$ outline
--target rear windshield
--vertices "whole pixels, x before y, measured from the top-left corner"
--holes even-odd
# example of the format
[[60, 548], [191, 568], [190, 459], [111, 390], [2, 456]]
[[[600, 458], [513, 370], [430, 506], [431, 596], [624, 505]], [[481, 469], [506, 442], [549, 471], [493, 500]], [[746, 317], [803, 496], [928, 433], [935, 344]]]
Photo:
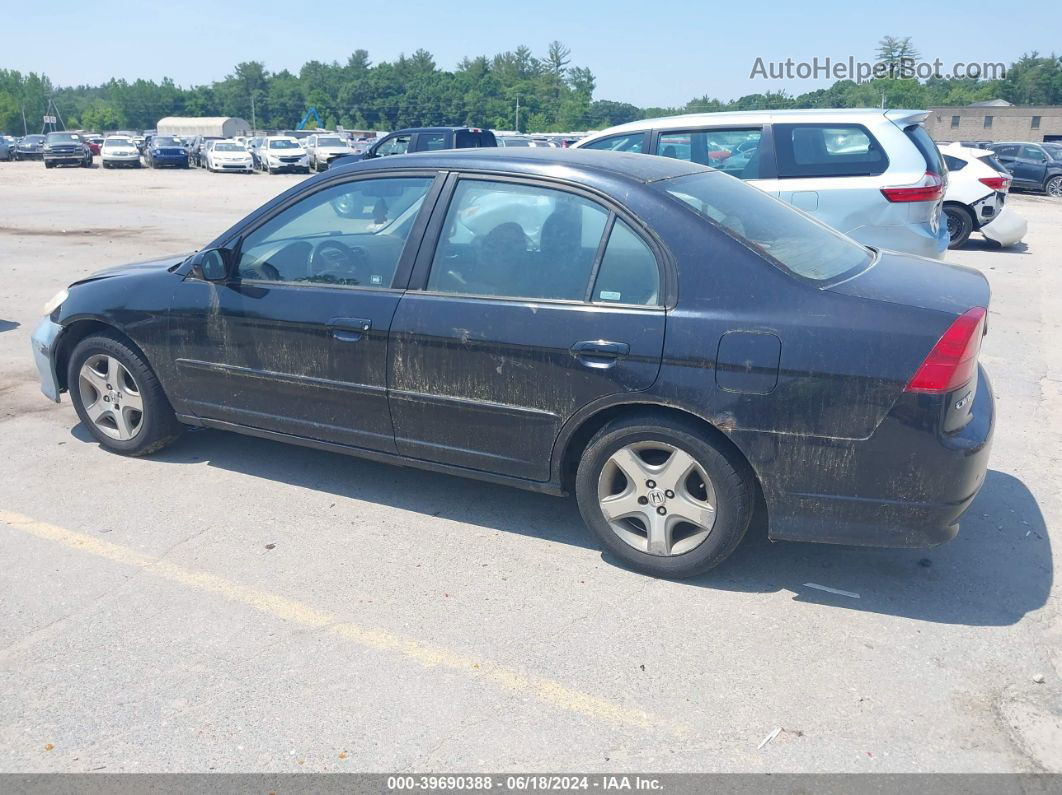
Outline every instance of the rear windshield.
[[946, 174], [946, 168], [941, 154], [932, 138], [921, 125], [913, 125], [905, 128], [904, 132], [923, 156], [928, 171], [938, 175]]
[[685, 204], [697, 213], [723, 228], [784, 270], [803, 278], [819, 282], [831, 281], [863, 269], [874, 259], [871, 251], [816, 220], [768, 194], [737, 179], [718, 172], [703, 172], [657, 182], [652, 185]]

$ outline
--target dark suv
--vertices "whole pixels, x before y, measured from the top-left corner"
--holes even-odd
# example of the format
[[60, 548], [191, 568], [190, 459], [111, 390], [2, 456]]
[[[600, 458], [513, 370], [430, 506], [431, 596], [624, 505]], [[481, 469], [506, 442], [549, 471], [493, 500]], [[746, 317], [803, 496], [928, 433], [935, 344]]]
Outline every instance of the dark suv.
[[1048, 148], [1035, 143], [1017, 142], [1003, 142], [988, 146], [996, 155], [996, 159], [1013, 177], [1012, 187], [1040, 191], [1056, 198], [1062, 198], [1062, 153], [1053, 147]]
[[493, 132], [476, 128], [462, 127], [426, 127], [404, 129], [392, 133], [378, 140], [363, 152], [335, 158], [329, 163], [330, 167], [378, 157], [428, 151], [490, 147], [497, 147], [497, 142]]
[[45, 138], [42, 151], [45, 167], [50, 168], [60, 165], [73, 165], [85, 167], [92, 167], [93, 155], [87, 142], [78, 134], [66, 132], [51, 132]]

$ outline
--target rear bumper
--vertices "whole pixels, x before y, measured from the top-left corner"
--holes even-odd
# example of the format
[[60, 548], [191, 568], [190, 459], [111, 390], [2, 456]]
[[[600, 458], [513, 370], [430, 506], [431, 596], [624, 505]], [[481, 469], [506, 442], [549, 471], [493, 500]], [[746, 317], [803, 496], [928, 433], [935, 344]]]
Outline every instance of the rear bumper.
[[44, 395], [55, 402], [60, 402], [60, 393], [59, 384], [55, 367], [55, 354], [56, 342], [62, 330], [62, 326], [45, 317], [35, 330], [31, 338], [31, 345], [41, 384], [41, 390]]
[[1027, 232], [1027, 221], [1011, 207], [1004, 207], [993, 220], [981, 227], [981, 233], [987, 238], [1005, 247], [1019, 243]]
[[981, 368], [968, 424], [951, 434], [926, 429], [917, 419], [926, 417], [925, 407], [917, 402], [934, 398], [905, 394], [909, 415], [901, 406], [866, 440], [812, 439], [792, 453], [779, 446], [777, 457], [760, 472], [764, 484], [772, 539], [889, 547], [929, 547], [948, 541], [958, 533], [960, 518], [973, 501], [985, 480], [994, 426], [994, 398], [987, 374]]

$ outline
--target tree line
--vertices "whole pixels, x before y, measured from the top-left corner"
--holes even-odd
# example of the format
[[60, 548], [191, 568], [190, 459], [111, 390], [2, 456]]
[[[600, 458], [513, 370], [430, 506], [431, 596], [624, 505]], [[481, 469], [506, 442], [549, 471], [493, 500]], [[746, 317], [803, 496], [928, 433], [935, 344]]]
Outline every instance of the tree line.
[[[790, 108], [959, 106], [998, 97], [1016, 104], [1062, 104], [1062, 57], [1027, 54], [1011, 64], [1003, 80], [883, 78], [860, 82], [845, 79], [825, 88], [794, 96], [784, 91], [757, 93], [726, 101], [705, 94], [675, 107], [646, 107], [594, 97], [595, 77], [588, 68], [571, 65], [571, 50], [555, 40], [541, 57], [524, 47], [490, 56], [465, 57], [451, 72], [438, 67], [430, 53], [422, 49], [391, 62], [372, 63], [366, 50], [356, 50], [345, 63], [309, 61], [296, 74], [286, 69], [270, 73], [260, 61], [242, 62], [221, 81], [184, 88], [165, 77], [162, 81], [113, 79], [100, 86], [55, 87], [46, 75], [0, 69], [0, 130], [11, 135], [38, 131], [51, 98], [69, 129], [151, 129], [165, 116], [237, 116], [254, 121], [259, 129], [294, 128], [308, 107], [315, 107], [327, 128], [386, 130], [429, 125], [462, 125], [541, 132], [589, 130], [649, 117], [682, 113]], [[909, 39], [885, 38], [879, 48], [880, 57], [911, 57]], [[907, 43], [890, 56], [885, 43]]]

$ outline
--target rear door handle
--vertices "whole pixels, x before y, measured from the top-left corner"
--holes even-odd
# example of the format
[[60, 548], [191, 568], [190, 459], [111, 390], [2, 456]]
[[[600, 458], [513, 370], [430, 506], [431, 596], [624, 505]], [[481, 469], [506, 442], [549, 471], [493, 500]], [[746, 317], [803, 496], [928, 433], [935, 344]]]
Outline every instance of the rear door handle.
[[357, 342], [371, 329], [371, 320], [362, 318], [347, 318], [340, 317], [329, 320], [326, 324], [335, 339], [344, 342]]
[[573, 356], [586, 366], [600, 368], [610, 367], [614, 365], [616, 360], [629, 354], [630, 347], [628, 343], [603, 340], [588, 340], [574, 343], [570, 350]]

